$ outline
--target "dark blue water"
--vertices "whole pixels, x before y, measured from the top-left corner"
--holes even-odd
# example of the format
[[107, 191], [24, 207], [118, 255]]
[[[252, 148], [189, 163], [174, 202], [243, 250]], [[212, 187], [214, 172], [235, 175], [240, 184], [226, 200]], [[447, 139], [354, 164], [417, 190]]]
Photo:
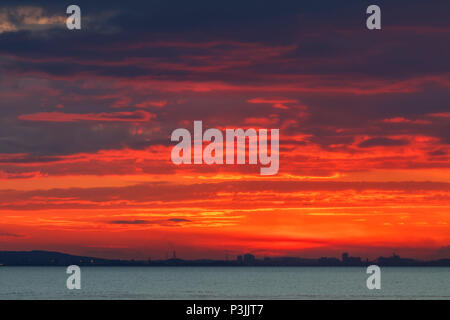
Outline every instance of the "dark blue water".
[[366, 269], [357, 267], [340, 268], [326, 267], [279, 267], [275, 268], [267, 267], [254, 268], [250, 267], [237, 268], [207, 267], [148, 268], [144, 267], [85, 267], [81, 269], [81, 290], [68, 290], [66, 286], [66, 269], [61, 267], [0, 267], [0, 299], [450, 299], [450, 268], [382, 268], [381, 290], [368, 290], [366, 286]]

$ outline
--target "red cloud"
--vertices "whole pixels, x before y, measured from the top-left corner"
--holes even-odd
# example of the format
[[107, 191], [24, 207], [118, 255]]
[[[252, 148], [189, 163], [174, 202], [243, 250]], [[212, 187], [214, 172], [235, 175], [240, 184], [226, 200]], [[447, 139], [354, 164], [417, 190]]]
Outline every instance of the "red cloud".
[[146, 122], [156, 117], [154, 114], [144, 111], [135, 111], [133, 112], [118, 112], [108, 113], [104, 112], [100, 113], [76, 114], [72, 113], [50, 112], [41, 112], [30, 114], [20, 115], [17, 119], [28, 121], [51, 122], [72, 122], [87, 121], [110, 122]]
[[286, 99], [280, 98], [282, 99], [276, 98], [255, 98], [247, 101], [248, 103], [257, 104], [272, 104], [274, 108], [281, 109], [289, 109], [289, 107], [285, 105], [287, 104], [299, 104], [298, 100], [292, 99]]
[[383, 122], [390, 123], [403, 123], [420, 124], [430, 124], [433, 122], [426, 120], [414, 120], [408, 119], [401, 117], [394, 117], [396, 118], [384, 119]]
[[440, 113], [436, 113], [430, 114], [428, 115], [432, 117], [445, 118], [450, 118], [450, 112], [442, 112]]
[[161, 101], [145, 101], [135, 105], [137, 106], [135, 107], [141, 108], [156, 107], [160, 108], [165, 106], [167, 103], [168, 102], [163, 100]]

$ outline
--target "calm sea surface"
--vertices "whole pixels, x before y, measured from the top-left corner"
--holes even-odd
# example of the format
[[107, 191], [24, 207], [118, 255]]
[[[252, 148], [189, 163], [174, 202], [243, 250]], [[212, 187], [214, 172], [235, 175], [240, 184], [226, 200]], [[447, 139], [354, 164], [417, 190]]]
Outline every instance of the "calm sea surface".
[[445, 267], [435, 268], [382, 268], [381, 290], [368, 290], [366, 286], [367, 275], [365, 268], [353, 267], [338, 268], [328, 267], [279, 267], [275, 268], [267, 267], [224, 268], [220, 267], [156, 267], [152, 268], [138, 267], [83, 267], [81, 273], [82, 290], [67, 290], [66, 285], [66, 269], [61, 267], [0, 267], [0, 299], [213, 299], [450, 299], [450, 268]]

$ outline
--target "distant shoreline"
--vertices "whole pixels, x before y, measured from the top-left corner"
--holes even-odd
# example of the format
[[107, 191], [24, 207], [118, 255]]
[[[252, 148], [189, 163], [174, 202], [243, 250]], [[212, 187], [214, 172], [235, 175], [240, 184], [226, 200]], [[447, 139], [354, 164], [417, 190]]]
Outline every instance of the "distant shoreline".
[[342, 259], [328, 257], [324, 257], [313, 259], [309, 258], [289, 257], [267, 257], [263, 259], [258, 259], [251, 254], [246, 254], [242, 256], [238, 256], [236, 260], [215, 260], [209, 259], [187, 260], [175, 258], [164, 260], [130, 260], [108, 259], [72, 255], [63, 253], [46, 251], [0, 251], [0, 267], [5, 266], [65, 266], [72, 265], [102, 267], [231, 267], [229, 268], [238, 267], [366, 267], [370, 265], [377, 265], [381, 267], [450, 267], [450, 259], [443, 259], [427, 261], [423, 261], [399, 257], [395, 254], [390, 257], [380, 257], [374, 260], [363, 260], [359, 257], [352, 257], [345, 253], [342, 255]]

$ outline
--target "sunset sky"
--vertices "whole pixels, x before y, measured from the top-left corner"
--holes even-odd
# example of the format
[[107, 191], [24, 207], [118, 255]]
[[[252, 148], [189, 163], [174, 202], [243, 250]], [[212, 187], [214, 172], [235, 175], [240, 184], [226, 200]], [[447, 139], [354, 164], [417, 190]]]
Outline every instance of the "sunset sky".
[[[368, 1], [163, 0], [145, 1], [0, 1], [0, 250], [50, 250], [109, 258], [160, 259], [175, 250], [179, 258], [231, 258], [248, 251], [258, 256], [338, 256], [344, 251], [370, 258], [395, 253], [416, 258], [450, 257], [450, 1], [376, 1], [382, 11], [382, 30], [367, 30], [366, 23]], [[260, 165], [174, 165], [171, 161], [171, 133], [179, 127], [192, 131], [194, 119], [203, 121], [204, 128], [280, 128], [280, 167], [277, 176], [260, 176]], [[82, 13], [82, 30], [66, 29], [66, 7], [78, 3]]]

